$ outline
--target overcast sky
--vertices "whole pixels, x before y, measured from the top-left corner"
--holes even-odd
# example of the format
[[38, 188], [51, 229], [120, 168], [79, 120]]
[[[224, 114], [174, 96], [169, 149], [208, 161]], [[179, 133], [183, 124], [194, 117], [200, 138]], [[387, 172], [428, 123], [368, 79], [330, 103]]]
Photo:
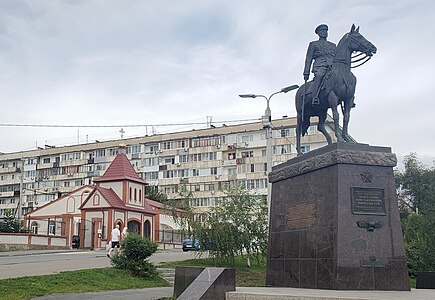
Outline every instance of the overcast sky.
[[[0, 5], [0, 108], [0, 152], [28, 150], [46, 144], [58, 146], [80, 142], [120, 138], [119, 128], [61, 128], [7, 127], [3, 124], [103, 125], [199, 123], [195, 128], [204, 128], [209, 115], [215, 122], [258, 118], [265, 112], [265, 99], [242, 99], [237, 96], [242, 93], [270, 94], [288, 85], [303, 83], [302, 71], [308, 42], [318, 39], [313, 29], [321, 23], [329, 24], [329, 40], [337, 43], [354, 22], [360, 28], [360, 32], [378, 48], [378, 53], [367, 64], [353, 70], [358, 80], [356, 94], [357, 107], [352, 111], [349, 132], [358, 142], [391, 147], [400, 157], [414, 151], [429, 164], [435, 156], [435, 105], [434, 90], [435, 40], [433, 34], [435, 11], [435, 2], [427, 0], [375, 0], [354, 1], [344, 0], [290, 1], [286, 0], [252, 1], [218, 0], [214, 1], [52, 0], [1, 0]], [[294, 91], [276, 96], [270, 101], [273, 118], [295, 115]], [[151, 133], [151, 128], [125, 128], [124, 138]], [[155, 126], [155, 132], [160, 133], [182, 129], [188, 126], [165, 127]]]

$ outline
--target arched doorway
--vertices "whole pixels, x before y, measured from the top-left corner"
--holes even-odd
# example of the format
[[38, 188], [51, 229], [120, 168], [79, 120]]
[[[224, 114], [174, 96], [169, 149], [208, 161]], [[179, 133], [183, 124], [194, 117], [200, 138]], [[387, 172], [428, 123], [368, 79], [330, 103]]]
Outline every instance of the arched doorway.
[[140, 231], [141, 227], [139, 222], [135, 220], [130, 220], [132, 221], [128, 221], [127, 228], [128, 226], [128, 232], [133, 233], [139, 234], [141, 233]]
[[146, 220], [144, 223], [144, 230], [143, 228], [144, 237], [146, 237], [150, 239], [151, 237], [151, 225], [149, 220]]

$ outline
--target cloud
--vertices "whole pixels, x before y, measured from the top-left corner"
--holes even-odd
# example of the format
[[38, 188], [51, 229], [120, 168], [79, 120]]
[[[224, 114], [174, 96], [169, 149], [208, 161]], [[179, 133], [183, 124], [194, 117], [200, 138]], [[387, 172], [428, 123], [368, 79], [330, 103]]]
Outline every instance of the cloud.
[[[337, 43], [353, 23], [360, 27], [361, 33], [378, 47], [378, 53], [366, 65], [353, 70], [358, 79], [356, 96], [357, 108], [352, 111], [350, 133], [360, 142], [389, 146], [403, 155], [413, 151], [430, 156], [435, 143], [429, 136], [434, 130], [434, 106], [429, 89], [432, 85], [431, 67], [435, 59], [429, 52], [433, 47], [431, 27], [426, 24], [435, 13], [432, 1], [357, 0], [285, 1], [181, 1], [129, 1], [127, 6], [124, 1], [22, 1], [0, 2], [0, 100], [4, 111], [1, 123], [27, 123], [92, 125], [180, 123], [194, 121], [206, 121], [206, 116], [213, 116], [213, 120], [258, 118], [264, 113], [265, 101], [261, 99], [240, 99], [237, 94], [246, 93], [269, 94], [287, 85], [303, 83], [302, 70], [308, 43], [317, 38], [313, 30], [320, 22], [329, 24], [329, 39]], [[0, 127], [1, 140], [0, 151], [13, 151], [35, 147], [35, 142], [72, 143], [79, 139], [118, 138], [120, 128], [104, 129], [71, 129], [55, 130]], [[295, 116], [294, 92], [284, 95], [277, 95], [271, 101], [272, 114], [276, 118], [286, 115]], [[126, 135], [143, 134], [144, 128], [128, 128]]]

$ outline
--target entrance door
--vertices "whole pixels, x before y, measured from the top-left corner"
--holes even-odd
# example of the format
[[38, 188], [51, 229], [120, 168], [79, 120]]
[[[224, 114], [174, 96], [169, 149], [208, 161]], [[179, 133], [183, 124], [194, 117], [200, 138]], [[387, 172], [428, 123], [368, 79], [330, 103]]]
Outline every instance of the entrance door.
[[140, 232], [141, 227], [139, 222], [134, 220], [130, 220], [127, 225], [128, 229], [128, 232], [139, 234], [141, 234], [141, 230]]
[[143, 233], [144, 231], [144, 237], [146, 237], [150, 239], [151, 237], [151, 225], [149, 220], [146, 220], [144, 223], [144, 228]]

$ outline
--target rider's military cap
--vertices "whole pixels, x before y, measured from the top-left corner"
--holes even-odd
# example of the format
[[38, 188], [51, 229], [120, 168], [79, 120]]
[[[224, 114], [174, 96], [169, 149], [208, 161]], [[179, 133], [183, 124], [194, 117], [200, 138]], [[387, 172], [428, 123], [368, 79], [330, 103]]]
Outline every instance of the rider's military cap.
[[328, 26], [326, 24], [322, 24], [318, 26], [317, 26], [315, 30], [315, 32], [317, 35], [319, 31], [322, 30], [328, 30]]

